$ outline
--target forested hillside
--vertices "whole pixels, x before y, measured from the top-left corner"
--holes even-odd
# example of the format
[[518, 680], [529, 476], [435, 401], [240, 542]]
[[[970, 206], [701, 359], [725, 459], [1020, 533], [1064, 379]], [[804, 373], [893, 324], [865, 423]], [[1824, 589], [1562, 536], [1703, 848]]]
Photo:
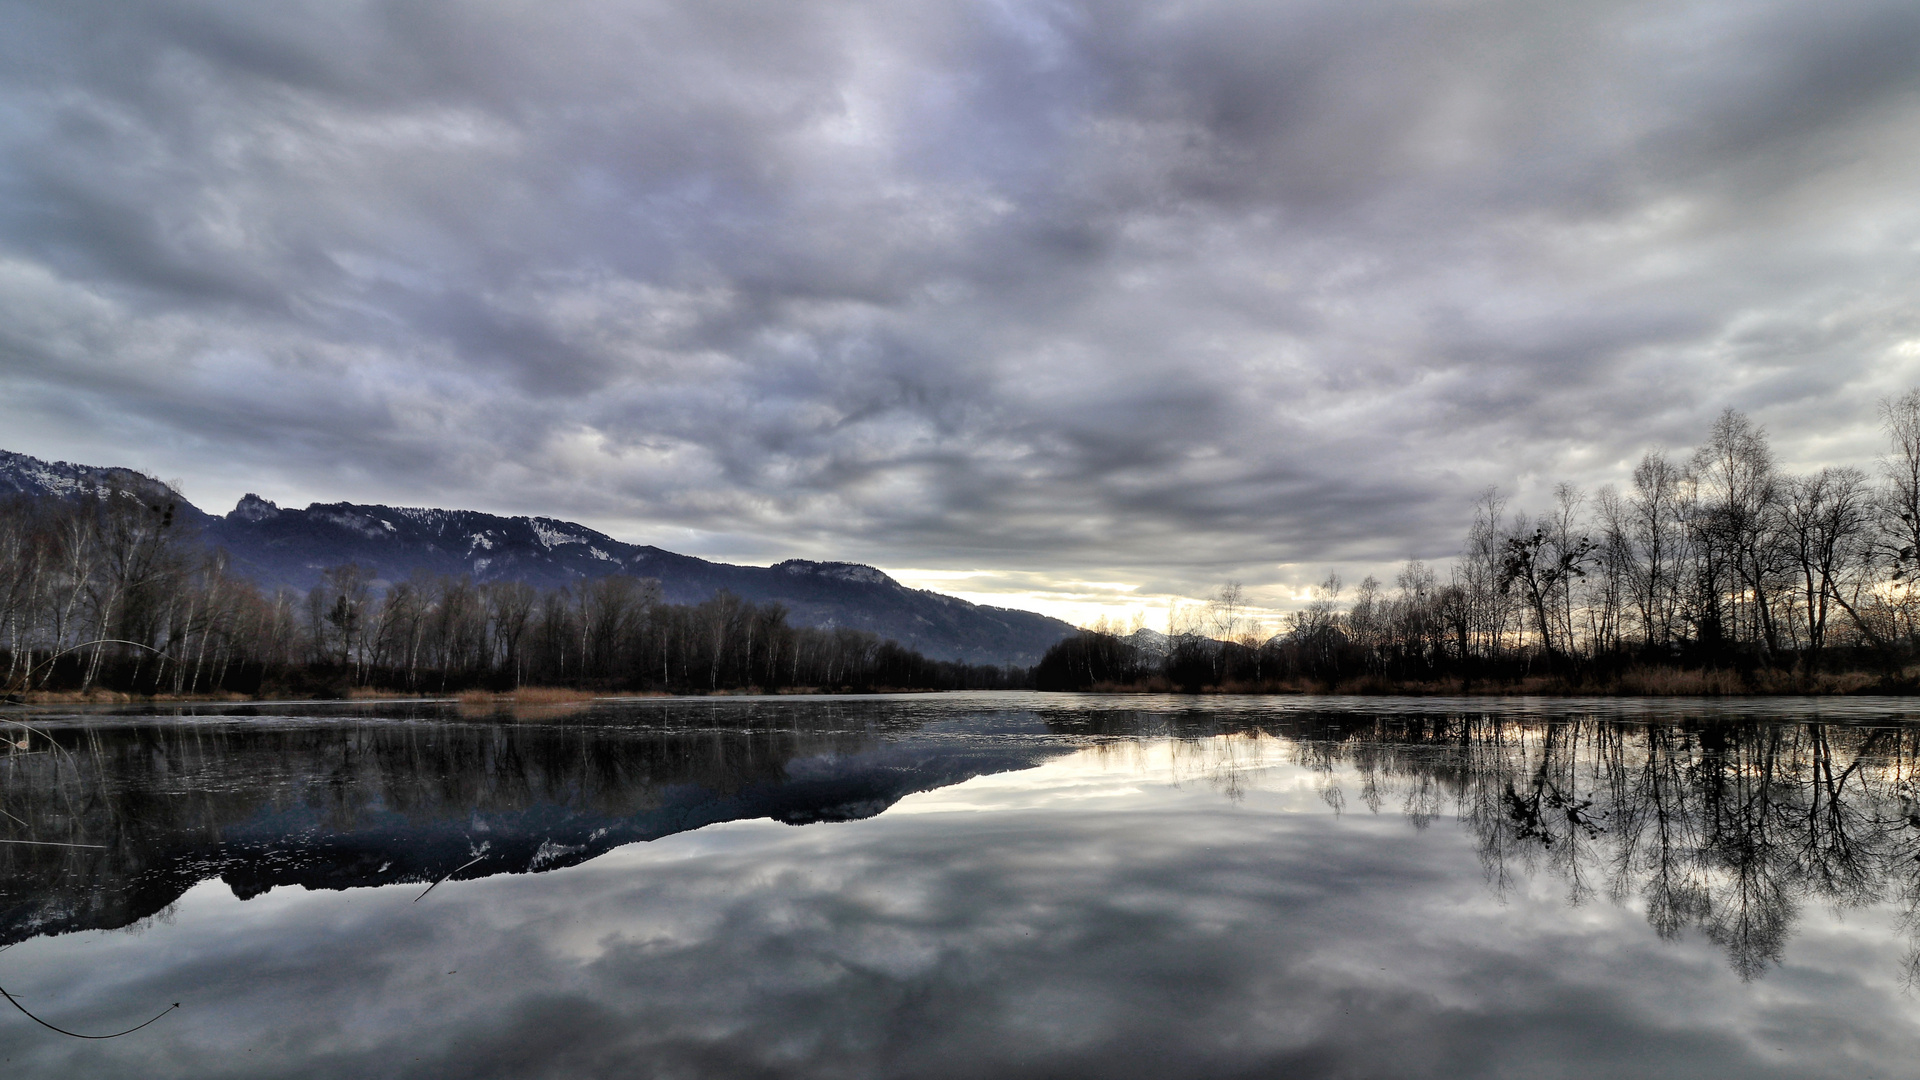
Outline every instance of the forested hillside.
[[696, 604], [668, 602], [657, 581], [617, 572], [547, 589], [514, 579], [475, 583], [470, 577], [419, 571], [377, 589], [373, 571], [353, 563], [326, 569], [307, 590], [265, 589], [235, 569], [225, 552], [204, 542], [202, 521], [168, 487], [136, 474], [102, 471], [80, 490], [0, 499], [0, 653], [8, 691], [109, 688], [139, 693], [344, 692], [361, 687], [433, 692], [539, 684], [636, 691], [762, 688], [924, 689], [1003, 684], [1015, 676], [1000, 668], [933, 660], [863, 628], [795, 626], [778, 602], [755, 603], [723, 590]]

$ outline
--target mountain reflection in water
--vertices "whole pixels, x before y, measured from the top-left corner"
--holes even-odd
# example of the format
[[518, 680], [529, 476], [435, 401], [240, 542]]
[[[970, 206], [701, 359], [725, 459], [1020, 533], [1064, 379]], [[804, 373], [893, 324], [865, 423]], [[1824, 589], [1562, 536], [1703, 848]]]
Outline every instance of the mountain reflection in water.
[[84, 1046], [33, 1036], [9, 1052], [21, 1075], [1506, 1076], [1891, 1076], [1920, 1055], [1920, 1014], [1911, 995], [1920, 917], [1920, 732], [1900, 702], [1758, 704], [1106, 698], [979, 693], [914, 699], [610, 703], [562, 717], [463, 716], [437, 706], [355, 706], [283, 715], [22, 717], [42, 731], [7, 759], [0, 836], [100, 847], [0, 846], [0, 983], [70, 1022], [105, 1029], [155, 1002], [185, 1001], [180, 1012], [134, 1038]]
[[933, 739], [826, 706], [717, 712], [700, 704], [646, 706], [637, 717], [609, 708], [548, 722], [465, 717], [418, 705], [411, 720], [344, 717], [303, 724], [298, 718], [178, 723], [155, 720], [33, 725], [26, 752], [9, 755], [0, 821], [0, 849], [0, 945], [39, 934], [123, 927], [160, 911], [199, 881], [218, 877], [243, 901], [277, 886], [336, 889], [551, 870], [588, 860], [619, 846], [742, 818], [768, 818], [794, 824], [869, 818], [907, 794], [989, 773], [1024, 768], [1068, 748], [1005, 739]]

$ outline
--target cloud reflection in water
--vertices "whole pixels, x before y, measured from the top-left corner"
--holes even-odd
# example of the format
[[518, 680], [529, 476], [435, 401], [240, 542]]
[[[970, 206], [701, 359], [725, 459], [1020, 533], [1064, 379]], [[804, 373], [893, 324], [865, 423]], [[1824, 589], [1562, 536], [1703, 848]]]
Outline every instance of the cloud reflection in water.
[[[1880, 863], [1868, 892], [1820, 892], [1817, 857], [1837, 841], [1814, 826], [1792, 835], [1794, 777], [1837, 775], [1864, 749], [1878, 765], [1853, 772], [1850, 804], [1814, 813], [1852, 817], [1854, 853], [1903, 841], [1875, 836], [1912, 752], [1857, 728], [1765, 725], [1713, 734], [1640, 728], [1507, 723], [1475, 731], [1369, 724], [1332, 741], [1246, 733], [1104, 738], [1039, 765], [910, 795], [874, 819], [799, 827], [743, 820], [632, 845], [558, 872], [450, 882], [419, 906], [409, 885], [322, 893], [281, 888], [243, 903], [216, 882], [198, 886], [141, 934], [88, 933], [32, 940], [0, 957], [7, 979], [65, 1018], [112, 1021], [117, 1003], [179, 997], [187, 1006], [143, 1041], [90, 1045], [9, 1037], [15, 1075], [164, 1076], [1553, 1076], [1892, 1076], [1920, 1050], [1920, 1017], [1901, 987], [1898, 884]], [[1699, 827], [1733, 808], [1758, 818], [1739, 843], [1795, 904], [1757, 964], [1729, 944], [1724, 904], [1742, 895], [1739, 874]], [[1660, 864], [1630, 786], [1681, 781], [1663, 827], [1687, 830], [1678, 924], [1649, 895]], [[1598, 790], [1616, 761], [1615, 791]]]

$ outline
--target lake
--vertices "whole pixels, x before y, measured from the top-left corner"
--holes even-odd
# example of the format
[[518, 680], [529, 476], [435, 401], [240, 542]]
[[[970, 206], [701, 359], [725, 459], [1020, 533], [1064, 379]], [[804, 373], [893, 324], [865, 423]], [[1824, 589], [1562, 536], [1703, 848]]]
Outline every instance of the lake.
[[491, 713], [421, 702], [211, 706], [119, 711], [9, 710], [0, 840], [0, 986], [40, 1019], [78, 1034], [110, 1034], [165, 1013], [139, 1032], [100, 1041], [57, 1035], [0, 1000], [0, 1057], [7, 1077], [1906, 1077], [1920, 1055], [1920, 711], [1903, 699], [1693, 701], [1147, 697], [974, 693], [891, 697], [653, 699]]

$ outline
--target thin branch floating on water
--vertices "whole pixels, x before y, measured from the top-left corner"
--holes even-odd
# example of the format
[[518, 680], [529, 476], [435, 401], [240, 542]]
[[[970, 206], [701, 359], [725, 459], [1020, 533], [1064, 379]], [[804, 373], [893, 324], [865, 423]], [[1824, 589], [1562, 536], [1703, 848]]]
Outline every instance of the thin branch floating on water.
[[106, 850], [108, 845], [25, 840], [0, 839], [0, 844], [13, 844], [37, 846], [59, 846], [63, 847], [97, 849]]
[[126, 1030], [108, 1035], [88, 1035], [70, 1031], [45, 1021], [28, 1010], [11, 994], [0, 988], [0, 996], [4, 996], [14, 1007], [36, 1023], [58, 1033], [79, 1039], [100, 1040], [120, 1037], [137, 1031], [157, 1021], [172, 1011], [181, 1008], [180, 1002], [175, 1002], [147, 1021]]
[[455, 874], [483, 860], [487, 856], [483, 854], [449, 872], [428, 886], [414, 901], [416, 903], [440, 884]]

